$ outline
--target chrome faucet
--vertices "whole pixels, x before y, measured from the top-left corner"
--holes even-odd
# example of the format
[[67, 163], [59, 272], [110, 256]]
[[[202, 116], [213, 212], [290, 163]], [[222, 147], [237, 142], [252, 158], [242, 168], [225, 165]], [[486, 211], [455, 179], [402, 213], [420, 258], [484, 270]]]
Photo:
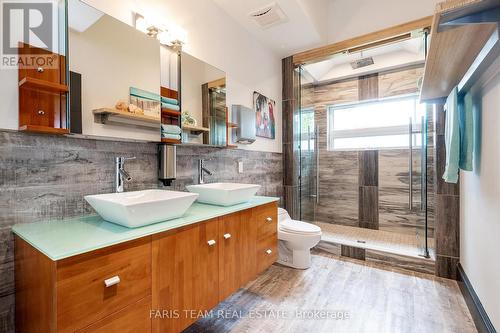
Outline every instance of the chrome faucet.
[[203, 184], [205, 183], [204, 178], [204, 173], [206, 173], [211, 176], [213, 175], [213, 172], [208, 169], [204, 166], [204, 162], [206, 162], [202, 159], [199, 159], [198, 162], [198, 184]]
[[115, 191], [118, 193], [124, 192], [124, 182], [126, 181], [128, 182], [132, 180], [132, 178], [129, 174], [129, 173], [125, 171], [124, 166], [126, 160], [132, 160], [137, 158], [135, 157], [126, 158], [124, 157], [116, 157], [115, 160], [115, 186], [116, 184]]

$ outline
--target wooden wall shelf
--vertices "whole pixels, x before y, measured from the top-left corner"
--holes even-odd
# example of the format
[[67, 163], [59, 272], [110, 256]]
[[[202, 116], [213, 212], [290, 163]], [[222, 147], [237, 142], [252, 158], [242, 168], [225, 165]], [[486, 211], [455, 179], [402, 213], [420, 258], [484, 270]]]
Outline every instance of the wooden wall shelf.
[[[458, 85], [460, 89], [467, 89], [488, 65], [498, 56], [500, 48], [498, 41], [498, 17], [490, 13], [493, 1], [485, 0], [452, 0], [438, 4], [431, 30], [431, 42], [426, 62], [423, 82], [420, 97], [421, 101], [429, 101], [442, 99], [448, 96], [454, 87]], [[496, 9], [498, 14], [498, 3]]]
[[210, 131], [210, 129], [205, 127], [195, 126], [183, 125], [182, 128], [184, 130], [189, 131], [193, 134], [198, 135], [204, 133], [206, 133]]
[[50, 92], [57, 93], [65, 93], [69, 91], [69, 89], [67, 85], [60, 84], [55, 82], [46, 81], [34, 78], [29, 77], [25, 77], [19, 81], [19, 88], [34, 89], [40, 91]]
[[19, 131], [32, 132], [36, 133], [53, 134], [61, 135], [65, 134], [69, 134], [69, 129], [59, 128], [49, 127], [45, 126], [29, 125], [24, 125], [20, 127], [19, 126]]
[[160, 129], [160, 118], [143, 115], [136, 114], [115, 109], [111, 108], [101, 108], [92, 111], [94, 115], [100, 118], [100, 122], [104, 124], [109, 122], [113, 122], [112, 117], [121, 118], [121, 119], [133, 121], [130, 125], [136, 125], [144, 127], [155, 128]]

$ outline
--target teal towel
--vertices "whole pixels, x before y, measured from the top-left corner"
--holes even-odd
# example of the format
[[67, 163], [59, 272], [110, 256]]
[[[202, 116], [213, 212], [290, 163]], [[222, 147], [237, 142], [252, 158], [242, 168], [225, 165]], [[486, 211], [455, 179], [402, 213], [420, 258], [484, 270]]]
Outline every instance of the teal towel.
[[446, 157], [446, 164], [445, 171], [442, 177], [446, 183], [457, 183], [458, 181], [459, 160], [460, 154], [460, 135], [459, 131], [458, 89], [455, 87], [446, 100], [446, 111], [445, 135]]
[[163, 133], [170, 134], [180, 135], [182, 133], [182, 129], [179, 126], [167, 124], [163, 124], [161, 125], [162, 131]]
[[177, 99], [176, 99], [165, 97], [162, 96], [161, 98], [161, 102], [163, 103], [174, 104], [172, 105], [177, 105], [179, 104]]
[[162, 102], [162, 108], [171, 109], [169, 110], [179, 111], [180, 109], [181, 108], [177, 105], [175, 105], [171, 104]]
[[459, 108], [460, 112], [459, 115], [460, 137], [460, 154], [459, 165], [460, 169], [467, 171], [473, 171], [473, 158], [474, 136], [473, 106], [473, 102], [472, 97], [470, 92], [464, 96], [464, 99]]
[[154, 93], [140, 89], [134, 87], [130, 87], [130, 95], [145, 99], [147, 99], [156, 101], [160, 101], [161, 99], [159, 94]]
[[161, 134], [162, 138], [168, 139], [179, 140], [181, 139], [181, 136], [178, 134], [171, 134], [163, 132]]

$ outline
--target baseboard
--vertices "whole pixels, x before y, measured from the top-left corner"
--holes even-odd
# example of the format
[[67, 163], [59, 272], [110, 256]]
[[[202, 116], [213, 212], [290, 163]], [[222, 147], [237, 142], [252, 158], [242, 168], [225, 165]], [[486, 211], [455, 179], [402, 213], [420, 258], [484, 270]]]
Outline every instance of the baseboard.
[[491, 322], [486, 312], [481, 303], [479, 298], [473, 288], [464, 270], [460, 263], [458, 265], [458, 283], [467, 305], [470, 311], [475, 324], [477, 329], [479, 333], [495, 333], [497, 332], [495, 328]]

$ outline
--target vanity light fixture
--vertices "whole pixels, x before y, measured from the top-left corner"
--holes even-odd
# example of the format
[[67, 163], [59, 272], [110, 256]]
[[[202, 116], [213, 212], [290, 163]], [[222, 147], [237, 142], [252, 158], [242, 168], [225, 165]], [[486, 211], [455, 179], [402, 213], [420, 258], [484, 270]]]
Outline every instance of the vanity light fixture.
[[151, 37], [157, 38], [161, 44], [169, 46], [177, 46], [185, 44], [187, 39], [187, 32], [183, 29], [177, 26], [172, 24], [168, 25], [162, 24], [154, 24], [147, 20], [142, 14], [138, 13], [134, 13], [134, 19], [135, 28]]

